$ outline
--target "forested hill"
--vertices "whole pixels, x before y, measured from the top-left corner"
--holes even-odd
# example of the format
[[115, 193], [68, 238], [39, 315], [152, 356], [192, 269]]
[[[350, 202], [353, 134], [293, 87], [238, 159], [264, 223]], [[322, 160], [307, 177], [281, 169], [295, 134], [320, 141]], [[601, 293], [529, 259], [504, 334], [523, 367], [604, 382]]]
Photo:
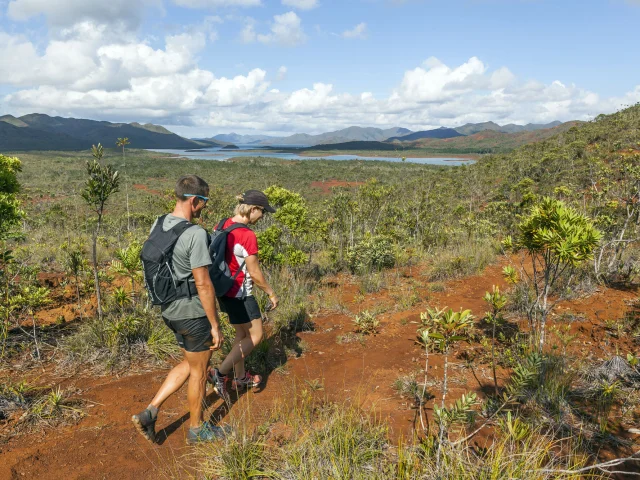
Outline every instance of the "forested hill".
[[640, 182], [640, 103], [613, 114], [598, 116], [595, 120], [572, 127], [567, 131], [544, 141], [528, 144], [507, 153], [487, 156], [478, 161], [474, 168], [477, 176], [483, 180], [490, 203], [497, 209], [500, 202], [519, 202], [525, 205], [533, 195], [559, 195], [570, 201], [582, 202], [586, 197], [594, 207], [599, 197], [616, 200], [618, 204], [608, 203], [612, 216], [622, 215], [626, 202], [634, 200], [629, 196], [638, 186], [628, 185], [629, 182]]
[[101, 143], [107, 147], [114, 147], [118, 137], [128, 137], [132, 147], [139, 148], [180, 149], [197, 148], [208, 144], [187, 139], [179, 136], [159, 126], [151, 124], [142, 125], [138, 123], [114, 123], [82, 119], [55, 117], [42, 114], [30, 114], [18, 118], [8, 115], [0, 117], [0, 151], [45, 150], [82, 150], [90, 148], [94, 144]]

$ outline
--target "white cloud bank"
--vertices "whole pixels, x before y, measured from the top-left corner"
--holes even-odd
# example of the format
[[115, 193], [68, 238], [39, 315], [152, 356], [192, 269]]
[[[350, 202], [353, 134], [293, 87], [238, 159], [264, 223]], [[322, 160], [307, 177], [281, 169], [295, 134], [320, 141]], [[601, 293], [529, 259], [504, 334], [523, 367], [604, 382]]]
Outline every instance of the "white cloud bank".
[[[307, 87], [287, 92], [274, 89], [271, 83], [282, 79], [288, 74], [284, 66], [272, 73], [256, 68], [234, 77], [221, 77], [199, 67], [198, 60], [210, 38], [209, 27], [217, 21], [212, 17], [199, 29], [165, 37], [163, 45], [155, 48], [134, 36], [112, 37], [108, 24], [101, 26], [86, 20], [65, 29], [40, 50], [26, 37], [0, 32], [0, 78], [3, 84], [13, 86], [17, 91], [4, 96], [0, 113], [22, 114], [36, 112], [67, 116], [127, 121], [154, 121], [167, 125], [189, 126], [194, 134], [258, 130], [268, 132], [302, 131], [312, 133], [354, 125], [387, 127], [402, 126], [415, 130], [491, 120], [501, 123], [548, 122], [554, 120], [586, 119], [640, 101], [640, 85], [620, 98], [603, 98], [585, 89], [557, 81], [547, 84], [519, 79], [506, 67], [491, 69], [476, 56], [459, 65], [447, 65], [435, 58], [430, 58], [421, 65], [398, 75], [396, 86], [386, 98], [376, 98], [369, 92], [352, 93], [340, 92], [339, 86], [319, 82]], [[256, 34], [253, 23], [247, 23], [249, 40], [288, 44], [298, 42], [303, 34], [297, 14], [291, 12], [275, 17], [270, 33]]]
[[281, 0], [283, 5], [295, 8], [302, 10], [309, 10], [315, 8], [319, 5], [318, 0]]
[[203, 8], [212, 8], [235, 7], [253, 7], [262, 5], [261, 0], [173, 0], [173, 3], [179, 6], [198, 9]]
[[307, 38], [302, 27], [300, 18], [295, 12], [291, 11], [280, 15], [275, 15], [271, 24], [270, 32], [263, 34], [256, 33], [255, 27], [256, 21], [251, 18], [246, 19], [245, 25], [240, 34], [240, 38], [243, 43], [251, 43], [256, 41], [266, 44], [274, 44], [291, 47], [299, 45], [305, 42]]
[[345, 38], [352, 39], [366, 39], [368, 35], [366, 23], [362, 22], [355, 26], [353, 29], [344, 31], [341, 35]]
[[10, 0], [7, 9], [7, 14], [10, 19], [24, 21], [44, 14], [50, 25], [58, 27], [70, 26], [82, 21], [94, 21], [109, 24], [124, 24], [130, 27], [138, 26], [141, 20], [144, 8], [150, 6], [161, 8], [163, 0], [112, 0], [102, 1], [80, 0]]

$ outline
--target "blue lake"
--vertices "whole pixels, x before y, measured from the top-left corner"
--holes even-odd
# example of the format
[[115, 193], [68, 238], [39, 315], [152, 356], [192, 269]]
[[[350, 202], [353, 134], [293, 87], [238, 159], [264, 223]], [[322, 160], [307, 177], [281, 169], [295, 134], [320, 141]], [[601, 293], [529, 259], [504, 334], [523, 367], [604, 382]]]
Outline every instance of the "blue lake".
[[[264, 157], [291, 160], [371, 160], [395, 162], [402, 162], [402, 158], [398, 156], [390, 157], [379, 157], [351, 155], [303, 156], [290, 152], [280, 152], [253, 146], [240, 146], [239, 144], [240, 149], [235, 149], [227, 150], [219, 148], [204, 148], [197, 151], [192, 151], [176, 149], [147, 149], [151, 151], [164, 153], [197, 160], [213, 160], [224, 161], [232, 158], [245, 157]], [[455, 166], [473, 163], [475, 160], [442, 157], [440, 158], [411, 158], [407, 157], [404, 163], [412, 163], [447, 166]]]

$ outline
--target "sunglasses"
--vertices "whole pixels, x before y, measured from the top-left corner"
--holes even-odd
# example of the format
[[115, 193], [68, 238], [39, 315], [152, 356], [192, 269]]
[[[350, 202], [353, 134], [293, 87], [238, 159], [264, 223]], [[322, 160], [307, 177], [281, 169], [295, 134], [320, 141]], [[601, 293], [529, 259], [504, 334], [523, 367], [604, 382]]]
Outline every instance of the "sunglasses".
[[190, 194], [183, 194], [184, 197], [195, 197], [200, 199], [203, 200], [205, 205], [206, 205], [209, 199], [208, 197], [200, 196], [202, 195]]

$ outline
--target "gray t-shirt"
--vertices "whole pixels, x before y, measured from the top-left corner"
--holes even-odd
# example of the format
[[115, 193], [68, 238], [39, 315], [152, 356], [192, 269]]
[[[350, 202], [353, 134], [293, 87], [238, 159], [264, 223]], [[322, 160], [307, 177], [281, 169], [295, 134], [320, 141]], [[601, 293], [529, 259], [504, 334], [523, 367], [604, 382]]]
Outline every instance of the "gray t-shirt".
[[[207, 232], [201, 227], [197, 225], [187, 229], [179, 238], [174, 248], [173, 257], [173, 266], [177, 279], [182, 280], [191, 277], [193, 268], [211, 265], [212, 262], [209, 253], [207, 239]], [[169, 320], [184, 320], [198, 318], [206, 316], [204, 309], [198, 295], [191, 298], [182, 298], [161, 307], [163, 317]], [[168, 213], [163, 223], [163, 230], [167, 231], [177, 224], [186, 220]], [[157, 219], [151, 229], [155, 227]]]

